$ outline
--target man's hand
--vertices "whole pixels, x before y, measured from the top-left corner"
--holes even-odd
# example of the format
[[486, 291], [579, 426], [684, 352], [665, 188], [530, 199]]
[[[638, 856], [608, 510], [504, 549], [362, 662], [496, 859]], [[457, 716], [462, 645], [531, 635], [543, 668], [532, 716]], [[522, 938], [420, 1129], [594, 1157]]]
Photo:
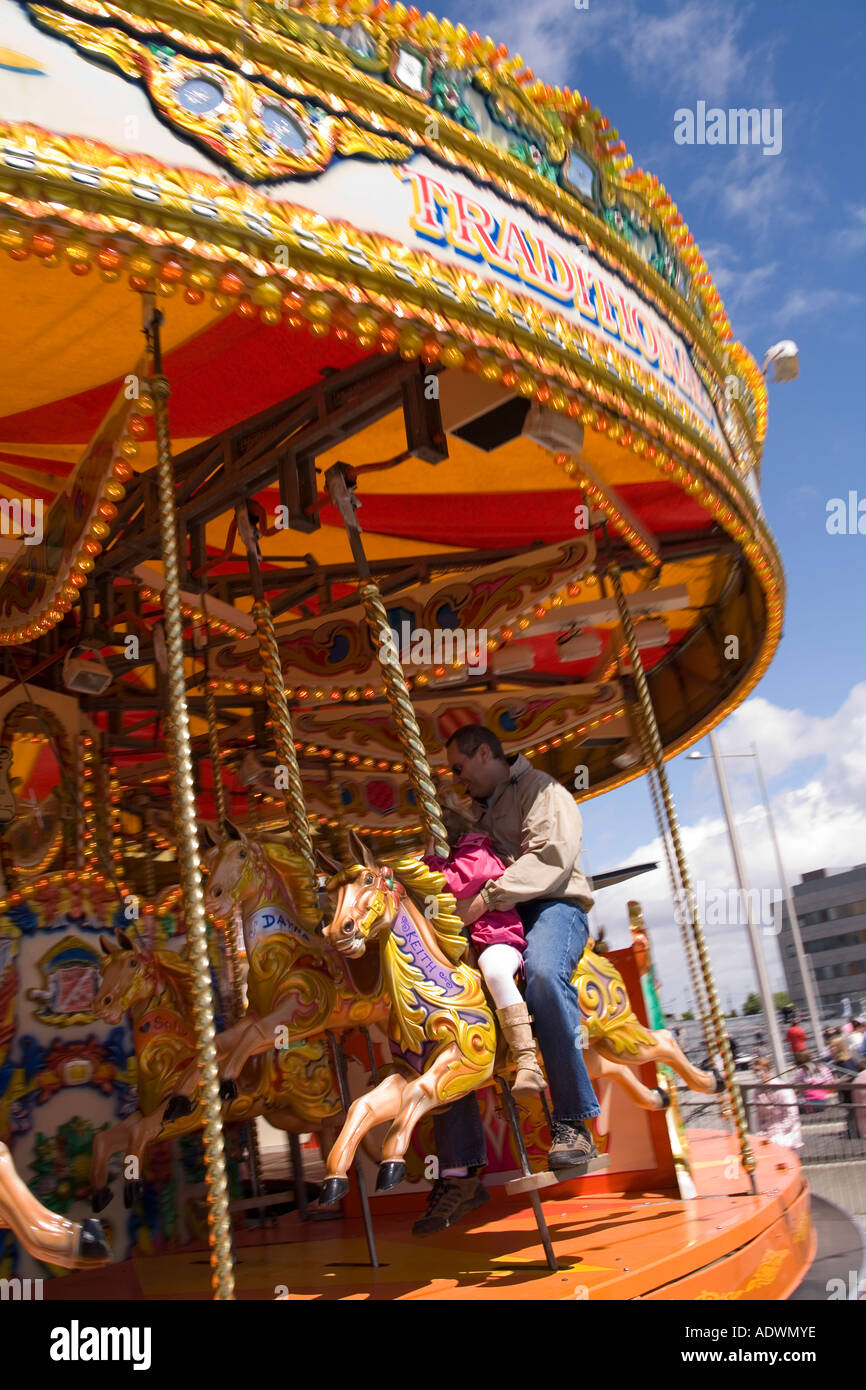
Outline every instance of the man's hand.
[[465, 926], [471, 925], [488, 910], [484, 899], [479, 894], [470, 899], [465, 899], [457, 903], [457, 913]]

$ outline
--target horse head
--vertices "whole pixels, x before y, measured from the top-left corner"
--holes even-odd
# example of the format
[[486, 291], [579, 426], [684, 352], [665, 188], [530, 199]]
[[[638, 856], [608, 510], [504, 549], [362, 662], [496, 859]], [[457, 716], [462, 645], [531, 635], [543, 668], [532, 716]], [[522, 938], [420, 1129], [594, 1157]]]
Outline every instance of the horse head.
[[353, 958], [361, 957], [366, 952], [368, 942], [377, 938], [390, 928], [396, 916], [404, 890], [395, 879], [390, 866], [377, 864], [364, 843], [350, 830], [349, 837], [353, 851], [357, 854], [359, 862], [341, 870], [330, 878], [327, 885], [328, 892], [337, 894], [337, 903], [330, 921], [323, 931], [323, 938], [343, 954]]
[[94, 1014], [112, 1025], [120, 1024], [125, 1014], [138, 1002], [144, 1002], [152, 995], [154, 988], [152, 974], [147, 967], [147, 953], [123, 931], [117, 931], [114, 939], [101, 935], [99, 939], [104, 955], [101, 961], [102, 983], [91, 1008]]
[[203, 836], [206, 844], [210, 846], [202, 856], [202, 863], [208, 874], [204, 897], [204, 905], [208, 914], [217, 919], [228, 917], [236, 906], [241, 907], [245, 899], [254, 895], [265, 869], [259, 846], [231, 822], [224, 821], [225, 836], [219, 839], [208, 825], [204, 825]]
[[225, 837], [219, 840], [207, 825], [204, 829], [205, 838], [212, 845], [201, 858], [209, 875], [204, 896], [205, 909], [214, 919], [228, 918], [237, 907], [244, 914], [265, 902], [272, 904], [279, 900], [291, 920], [311, 934], [317, 930], [322, 914], [318, 901], [315, 881], [305, 860], [286, 837], [278, 835], [249, 835], [227, 819], [224, 823]]

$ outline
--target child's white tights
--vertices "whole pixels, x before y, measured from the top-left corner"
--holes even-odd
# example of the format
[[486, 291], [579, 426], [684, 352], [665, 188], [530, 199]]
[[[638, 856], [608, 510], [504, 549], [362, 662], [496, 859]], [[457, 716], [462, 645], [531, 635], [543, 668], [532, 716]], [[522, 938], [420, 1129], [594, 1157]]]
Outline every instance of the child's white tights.
[[515, 947], [504, 943], [487, 946], [482, 952], [479, 958], [479, 967], [496, 1006], [498, 1010], [523, 1001], [513, 977], [523, 964], [521, 955]]

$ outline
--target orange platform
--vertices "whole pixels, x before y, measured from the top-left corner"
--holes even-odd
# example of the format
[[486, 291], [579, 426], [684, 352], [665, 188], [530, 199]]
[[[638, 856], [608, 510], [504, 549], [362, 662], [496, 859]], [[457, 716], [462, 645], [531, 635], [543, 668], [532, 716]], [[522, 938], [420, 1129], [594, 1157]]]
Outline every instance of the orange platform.
[[[547, 1268], [530, 1206], [494, 1188], [492, 1202], [466, 1223], [424, 1240], [411, 1238], [410, 1229], [416, 1210], [380, 1211], [372, 1200], [380, 1269], [370, 1268], [360, 1220], [301, 1223], [294, 1214], [282, 1218], [275, 1230], [236, 1232], [237, 1298], [273, 1300], [277, 1296], [298, 1300], [504, 1299], [509, 1300], [782, 1300], [797, 1287], [815, 1254], [809, 1196], [796, 1156], [790, 1151], [756, 1139], [759, 1196], [750, 1195], [747, 1181], [730, 1179], [734, 1143], [729, 1135], [694, 1130], [689, 1135], [697, 1198], [686, 1202], [664, 1190], [586, 1195], [577, 1181], [542, 1191], [543, 1205], [561, 1270], [554, 1274]], [[205, 1299], [210, 1297], [209, 1258], [205, 1248], [188, 1246], [171, 1253], [137, 1258], [99, 1272], [71, 1274], [46, 1285], [45, 1296], [51, 1299]]]

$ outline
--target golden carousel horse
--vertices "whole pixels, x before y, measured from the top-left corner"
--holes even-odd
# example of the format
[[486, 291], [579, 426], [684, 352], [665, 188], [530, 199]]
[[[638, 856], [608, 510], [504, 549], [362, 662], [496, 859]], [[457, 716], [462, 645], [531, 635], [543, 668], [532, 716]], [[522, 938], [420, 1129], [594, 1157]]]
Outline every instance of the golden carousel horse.
[[[204, 907], [214, 919], [228, 919], [229, 931], [241, 922], [248, 962], [247, 1009], [242, 1018], [216, 1036], [224, 1124], [265, 1116], [273, 1126], [292, 1132], [335, 1132], [340, 1110], [323, 1033], [361, 1027], [388, 1017], [388, 1001], [378, 988], [372, 993], [362, 971], [355, 971], [315, 933], [323, 915], [305, 861], [277, 837], [251, 838], [227, 824], [228, 839], [213, 845], [203, 859], [209, 872]], [[107, 1022], [119, 1024], [127, 1010], [131, 1015], [138, 1073], [139, 1105], [133, 1114], [95, 1137], [91, 1183], [94, 1209], [100, 1212], [112, 1197], [107, 1181], [110, 1158], [120, 1151], [124, 1156], [126, 1205], [131, 1205], [140, 1193], [143, 1155], [150, 1144], [188, 1134], [204, 1124], [203, 1108], [192, 1099], [199, 1080], [193, 1024], [191, 966], [174, 950], [148, 950], [121, 932], [114, 943], [103, 936], [103, 979], [93, 1010]]]
[[[124, 1154], [125, 1204], [130, 1207], [140, 1194], [144, 1154], [150, 1144], [193, 1132], [204, 1123], [203, 1108], [188, 1104], [173, 1116], [167, 1114], [171, 1097], [176, 1094], [180, 1080], [196, 1067], [196, 1045], [193, 1024], [193, 967], [176, 950], [150, 950], [120, 931], [114, 940], [101, 936], [103, 981], [92, 1006], [95, 1015], [117, 1026], [128, 1011], [131, 1019], [138, 1078], [138, 1107], [130, 1116], [95, 1135], [91, 1176], [93, 1210], [101, 1211], [113, 1197], [107, 1182], [110, 1159], [118, 1152]], [[254, 1119], [262, 1114], [277, 1128], [296, 1133], [319, 1130], [339, 1114], [339, 1104], [321, 1045], [308, 1043], [296, 1032], [284, 1048], [274, 1048], [269, 1059], [256, 1058], [244, 1071], [223, 1109], [224, 1124]]]
[[90, 1218], [80, 1224], [69, 1220], [51, 1211], [40, 1203], [19, 1177], [10, 1152], [6, 1145], [0, 1142], [0, 1228], [9, 1228], [32, 1257], [48, 1264], [71, 1269], [79, 1269], [104, 1265], [110, 1257], [102, 1226], [97, 1220]]
[[[490, 1082], [496, 1069], [497, 1035], [479, 973], [463, 959], [468, 943], [444, 878], [415, 857], [400, 858], [393, 867], [377, 865], [355, 836], [350, 838], [364, 860], [335, 874], [327, 888], [338, 893], [337, 906], [323, 936], [350, 960], [373, 954], [391, 1002], [390, 1036], [398, 1070], [350, 1106], [345, 1124], [327, 1160], [327, 1174], [320, 1200], [330, 1206], [348, 1192], [348, 1172], [359, 1143], [378, 1123], [393, 1121], [383, 1141], [377, 1189], [383, 1191], [400, 1184], [405, 1175], [405, 1156], [414, 1126], [425, 1114], [446, 1105]], [[634, 1015], [623, 979], [612, 963], [587, 949], [573, 975], [586, 1032], [587, 1066], [590, 1076], [618, 1082], [642, 1108], [661, 1110], [669, 1103], [664, 1091], [645, 1088], [629, 1068], [649, 1062], [667, 1064], [698, 1092], [716, 1093], [720, 1079], [691, 1065], [669, 1032], [648, 1030]]]
[[[327, 1069], [325, 1032], [344, 1032], [386, 1019], [390, 1005], [370, 969], [353, 967], [317, 933], [323, 913], [305, 860], [280, 837], [250, 837], [226, 820], [227, 839], [212, 845], [203, 858], [209, 874], [204, 897], [206, 911], [214, 918], [241, 924], [248, 966], [246, 1012], [240, 1020], [217, 1035], [218, 1067], [224, 1096], [233, 1094], [232, 1084], [252, 1058], [264, 1057], [271, 1067], [277, 1039], [283, 1052], [303, 1043], [319, 1050]], [[198, 1083], [195, 1066], [188, 1070], [177, 1089], [178, 1111]]]

